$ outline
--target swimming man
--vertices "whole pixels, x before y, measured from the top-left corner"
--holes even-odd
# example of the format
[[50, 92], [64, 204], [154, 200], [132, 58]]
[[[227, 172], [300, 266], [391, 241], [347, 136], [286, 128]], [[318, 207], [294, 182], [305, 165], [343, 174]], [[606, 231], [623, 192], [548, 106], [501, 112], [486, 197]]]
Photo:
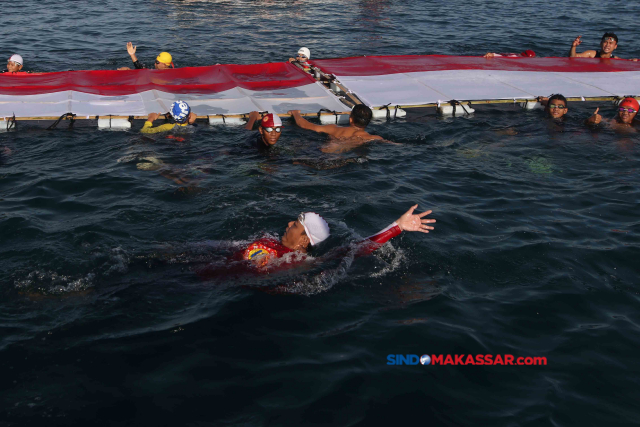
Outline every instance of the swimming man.
[[538, 97], [538, 101], [545, 107], [545, 111], [548, 117], [555, 119], [560, 119], [567, 113], [568, 109], [568, 104], [566, 99], [563, 95], [559, 94], [555, 94], [548, 97]]
[[301, 47], [297, 53], [297, 54], [296, 58], [289, 58], [288, 62], [296, 62], [303, 66], [303, 68], [310, 68], [311, 64], [307, 61], [310, 59], [310, 51], [309, 49], [305, 47]]
[[192, 112], [189, 106], [186, 102], [179, 100], [172, 104], [169, 112], [175, 123], [168, 123], [154, 127], [153, 126], [153, 122], [161, 115], [157, 113], [150, 113], [147, 120], [144, 124], [141, 133], [146, 134], [151, 134], [170, 131], [175, 128], [184, 127], [194, 124], [197, 118], [196, 114]]
[[349, 120], [349, 126], [325, 125], [316, 125], [308, 121], [302, 117], [299, 110], [292, 110], [288, 112], [294, 118], [295, 122], [299, 127], [319, 133], [323, 133], [337, 139], [344, 140], [356, 139], [369, 141], [370, 140], [383, 140], [380, 136], [368, 134], [365, 130], [372, 118], [372, 112], [370, 108], [362, 104], [358, 104], [352, 108]]
[[[167, 52], [161, 52], [157, 57], [154, 66], [155, 69], [162, 69], [175, 68], [172, 60], [172, 56]], [[131, 42], [127, 42], [127, 50], [133, 62], [135, 69], [143, 69], [147, 68], [145, 64], [141, 63], [137, 58], [136, 54], [137, 46], [133, 46]], [[131, 67], [121, 67], [117, 70], [131, 70]]]
[[483, 58], [505, 57], [513, 58], [516, 57], [536, 57], [536, 55], [534, 51], [528, 49], [524, 51], [519, 54], [513, 53], [494, 53], [490, 52], [485, 54]]
[[249, 130], [253, 130], [255, 122], [259, 120], [259, 133], [250, 139], [251, 145], [259, 149], [268, 149], [275, 145], [281, 135], [283, 125], [279, 115], [270, 113], [265, 115], [260, 119], [260, 113], [256, 111], [252, 111], [249, 116], [249, 119], [245, 129]]
[[[307, 252], [328, 238], [330, 234], [330, 229], [327, 223], [319, 214], [312, 212], [306, 212], [299, 215], [297, 219], [289, 222], [284, 234], [280, 240], [272, 238], [262, 238], [250, 244], [244, 249], [236, 253], [233, 259], [237, 261], [249, 261], [254, 268], [271, 270], [281, 268], [289, 268], [307, 261]], [[370, 254], [391, 239], [406, 231], [429, 233], [434, 227], [428, 225], [437, 221], [433, 219], [423, 219], [433, 211], [429, 210], [418, 214], [412, 214], [418, 205], [414, 205], [398, 219], [386, 228], [360, 242], [356, 255], [360, 256]], [[319, 259], [333, 258], [339, 255], [347, 248], [338, 248]], [[199, 271], [201, 275], [209, 276], [216, 273], [220, 269], [213, 267]]]
[[589, 50], [579, 53], [576, 52], [576, 47], [582, 43], [581, 38], [583, 36], [578, 36], [573, 42], [569, 53], [569, 57], [603, 58], [619, 58], [613, 55], [613, 51], [618, 47], [618, 39], [617, 35], [611, 32], [606, 32], [603, 36], [600, 43], [601, 49], [599, 50]]
[[3, 70], [2, 73], [16, 73], [21, 71], [23, 67], [23, 59], [20, 55], [16, 54], [13, 54], [8, 60], [7, 65], [7, 69]]
[[586, 120], [586, 123], [594, 125], [604, 122], [615, 128], [628, 128], [635, 125], [634, 119], [639, 111], [640, 105], [636, 99], [632, 97], [627, 97], [619, 104], [618, 113], [614, 119], [603, 119], [599, 113], [599, 108], [597, 108], [593, 115]]

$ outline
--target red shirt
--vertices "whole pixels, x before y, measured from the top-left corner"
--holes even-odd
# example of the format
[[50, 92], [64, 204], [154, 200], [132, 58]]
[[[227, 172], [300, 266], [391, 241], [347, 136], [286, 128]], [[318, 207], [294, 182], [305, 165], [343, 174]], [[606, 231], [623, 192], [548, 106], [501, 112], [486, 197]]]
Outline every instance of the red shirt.
[[[289, 253], [296, 252], [284, 246], [278, 241], [272, 238], [264, 238], [250, 244], [242, 253], [242, 259], [251, 261], [257, 268], [261, 268], [272, 265], [275, 260], [280, 258]], [[362, 242], [355, 256], [360, 256], [369, 255], [389, 240], [394, 237], [398, 236], [402, 231], [395, 222], [374, 235], [368, 237]], [[300, 262], [305, 261], [307, 257], [304, 253], [297, 253], [297, 257], [285, 261], [284, 266], [290, 267]]]

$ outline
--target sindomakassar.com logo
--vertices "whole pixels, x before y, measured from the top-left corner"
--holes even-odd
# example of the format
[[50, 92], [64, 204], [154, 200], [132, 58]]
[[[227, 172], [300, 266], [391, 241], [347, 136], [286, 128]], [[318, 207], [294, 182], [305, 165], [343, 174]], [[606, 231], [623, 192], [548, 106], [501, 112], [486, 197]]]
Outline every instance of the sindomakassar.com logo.
[[387, 365], [416, 365], [420, 364], [425, 365], [490, 365], [508, 365], [517, 366], [524, 365], [528, 366], [535, 365], [547, 365], [547, 357], [518, 357], [508, 354], [499, 354], [495, 355], [489, 354], [473, 354], [452, 355], [434, 354], [430, 355], [426, 354], [419, 356], [416, 354], [389, 354], [387, 357]]

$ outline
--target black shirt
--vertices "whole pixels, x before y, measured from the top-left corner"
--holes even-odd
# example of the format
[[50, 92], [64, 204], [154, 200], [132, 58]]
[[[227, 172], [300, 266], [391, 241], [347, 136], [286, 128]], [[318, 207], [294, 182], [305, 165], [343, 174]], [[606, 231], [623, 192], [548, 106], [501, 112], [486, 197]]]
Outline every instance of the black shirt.
[[140, 60], [136, 60], [133, 64], [136, 70], [137, 69], [145, 69], [148, 68], [144, 65], [146, 64], [141, 63]]
[[[596, 53], [595, 58], [601, 58], [601, 50], [597, 50]], [[615, 59], [619, 59], [619, 57], [615, 56], [612, 54], [610, 58]], [[607, 59], [609, 58], [605, 58], [603, 59]]]
[[250, 145], [260, 150], [267, 150], [271, 148], [271, 146], [265, 143], [262, 138], [262, 136], [258, 131], [258, 133], [251, 137], [249, 140]]

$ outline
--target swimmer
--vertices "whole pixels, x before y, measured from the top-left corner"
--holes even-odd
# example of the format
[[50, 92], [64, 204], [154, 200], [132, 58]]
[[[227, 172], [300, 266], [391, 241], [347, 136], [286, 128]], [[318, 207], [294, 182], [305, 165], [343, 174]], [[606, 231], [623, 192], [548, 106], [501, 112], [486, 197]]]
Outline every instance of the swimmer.
[[356, 143], [359, 145], [365, 142], [373, 140], [384, 140], [380, 136], [368, 134], [365, 130], [366, 126], [368, 125], [372, 117], [372, 112], [370, 108], [363, 104], [359, 104], [354, 106], [351, 112], [349, 120], [349, 126], [325, 125], [316, 125], [308, 121], [301, 116], [299, 110], [294, 110], [287, 112], [292, 116], [299, 127], [319, 133], [324, 133], [344, 143]]
[[264, 115], [260, 120], [260, 113], [256, 111], [252, 111], [249, 116], [249, 119], [245, 129], [249, 130], [253, 130], [255, 122], [259, 120], [259, 133], [250, 139], [251, 145], [259, 149], [268, 149], [275, 145], [279, 138], [280, 138], [283, 126], [280, 118], [278, 115], [270, 113]]
[[[329, 226], [323, 217], [313, 212], [306, 212], [299, 215], [296, 220], [290, 221], [280, 241], [273, 238], [262, 238], [250, 244], [244, 249], [234, 255], [233, 259], [237, 261], [249, 261], [253, 267], [260, 269], [278, 267], [290, 268], [307, 260], [307, 254], [311, 248], [315, 247], [328, 238], [330, 234]], [[393, 223], [381, 231], [363, 240], [359, 245], [357, 255], [361, 256], [370, 254], [391, 239], [406, 231], [429, 233], [434, 227], [428, 225], [437, 221], [433, 219], [424, 219], [424, 217], [432, 213], [431, 209], [419, 214], [413, 214], [418, 205], [414, 205]], [[345, 248], [339, 248], [320, 258], [322, 260], [339, 256]], [[210, 275], [216, 270], [205, 269], [199, 272], [203, 275]], [[292, 254], [284, 260], [276, 262], [288, 254]]]
[[484, 58], [505, 57], [513, 58], [516, 57], [536, 57], [536, 55], [534, 51], [530, 50], [525, 50], [519, 54], [513, 53], [495, 53], [489, 52], [484, 55]]
[[16, 54], [13, 54], [8, 60], [6, 69], [1, 72], [4, 73], [16, 73], [21, 71], [23, 67], [23, 59], [20, 55]]
[[563, 95], [559, 94], [555, 94], [548, 97], [538, 97], [537, 99], [545, 108], [545, 113], [551, 118], [556, 119], [560, 119], [567, 113], [568, 109], [568, 104], [566, 99]]
[[305, 47], [301, 47], [297, 53], [297, 54], [296, 58], [289, 58], [288, 62], [293, 63], [291, 62], [296, 62], [303, 66], [303, 68], [310, 68], [311, 64], [307, 61], [310, 59], [310, 51], [309, 49]]
[[150, 113], [147, 120], [144, 124], [141, 133], [146, 134], [151, 134], [170, 131], [175, 128], [184, 127], [194, 124], [197, 118], [196, 114], [192, 112], [188, 104], [184, 101], [178, 100], [172, 104], [169, 113], [175, 123], [168, 123], [154, 127], [153, 126], [153, 122], [162, 114], [154, 113]]
[[632, 97], [627, 97], [619, 104], [618, 113], [614, 119], [603, 119], [599, 113], [599, 108], [596, 109], [593, 115], [586, 120], [587, 125], [596, 125], [602, 122], [606, 123], [617, 129], [629, 128], [636, 125], [635, 118], [640, 108], [640, 105], [636, 99]]
[[576, 47], [582, 43], [581, 38], [583, 36], [578, 36], [573, 42], [569, 53], [569, 57], [599, 58], [620, 58], [613, 55], [613, 51], [618, 47], [618, 39], [617, 35], [611, 32], [607, 32], [602, 37], [600, 45], [602, 49], [598, 50], [589, 50], [579, 53], [576, 52]]
[[[175, 68], [172, 60], [172, 56], [167, 52], [161, 52], [157, 57], [154, 66], [155, 69], [162, 69]], [[146, 69], [147, 67], [137, 59], [136, 54], [137, 46], [133, 46], [131, 42], [127, 42], [127, 50], [133, 62], [135, 69]], [[131, 67], [121, 67], [117, 70], [131, 70]]]

